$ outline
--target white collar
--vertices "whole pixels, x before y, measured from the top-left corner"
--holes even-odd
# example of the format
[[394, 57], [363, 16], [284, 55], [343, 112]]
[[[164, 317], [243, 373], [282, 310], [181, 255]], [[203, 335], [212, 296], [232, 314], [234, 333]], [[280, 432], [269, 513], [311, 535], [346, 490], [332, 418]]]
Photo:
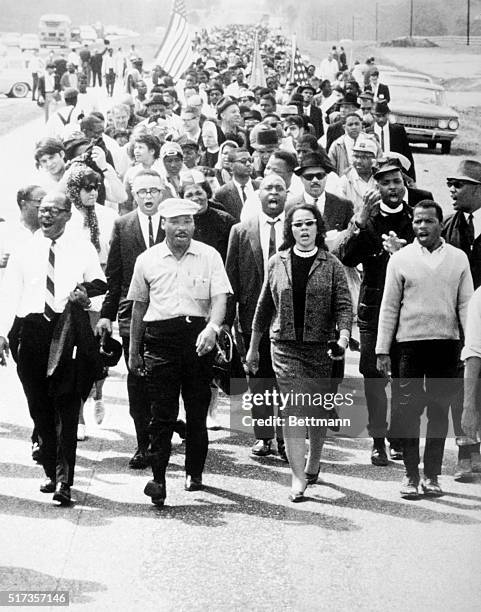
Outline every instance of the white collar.
[[267, 215], [262, 211], [260, 213], [259, 219], [262, 223], [266, 225], [269, 224], [269, 225], [274, 221], [280, 221], [282, 225], [284, 222], [285, 217], [285, 213], [284, 211], [276, 217], [274, 218], [270, 217]]
[[404, 206], [404, 202], [402, 202], [395, 208], [394, 209], [389, 207], [381, 201], [380, 205], [380, 209], [381, 213], [385, 216], [387, 216], [401, 212], [402, 212]]
[[423, 254], [428, 255], [432, 255], [440, 253], [445, 247], [446, 243], [444, 239], [445, 238], [441, 238], [441, 244], [437, 248], [432, 251], [429, 251], [426, 247], [422, 246], [417, 238], [415, 238], [414, 243], [420, 249]]

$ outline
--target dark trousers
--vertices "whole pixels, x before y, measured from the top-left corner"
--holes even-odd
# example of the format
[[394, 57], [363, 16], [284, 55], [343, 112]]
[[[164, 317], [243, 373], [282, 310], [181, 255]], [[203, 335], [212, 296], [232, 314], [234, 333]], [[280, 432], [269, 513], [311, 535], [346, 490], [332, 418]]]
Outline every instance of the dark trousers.
[[112, 97], [113, 95], [116, 76], [114, 72], [110, 72], [105, 75], [105, 80], [108, 97]]
[[17, 369], [27, 400], [30, 413], [41, 441], [42, 463], [47, 477], [70, 486], [73, 484], [77, 442], [77, 427], [81, 400], [79, 394], [73, 392], [68, 395], [54, 396], [49, 393], [49, 383], [46, 376], [50, 344], [56, 320], [49, 322], [41, 315], [29, 315], [24, 319], [19, 343]]
[[184, 316], [166, 321], [159, 321], [147, 325], [144, 337], [144, 357], [147, 374], [147, 386], [151, 410], [150, 434], [151, 446], [151, 461], [154, 480], [163, 483], [171, 452], [171, 440], [178, 414], [178, 399], [181, 392], [184, 403], [186, 415], [186, 447], [185, 470], [187, 475], [200, 476], [203, 471], [208, 449], [208, 434], [206, 426], [206, 418], [211, 396], [210, 382], [212, 377], [212, 352], [201, 358], [196, 353], [195, 344], [199, 333], [205, 326], [205, 319], [192, 317], [190, 323]]
[[[267, 390], [271, 391], [278, 388], [274, 372], [272, 367], [271, 348], [271, 344], [268, 331], [262, 335], [259, 347], [259, 368], [256, 374], [249, 372], [249, 390], [252, 394], [259, 393], [263, 393]], [[274, 409], [272, 405], [254, 405], [251, 411], [254, 427], [254, 433], [256, 440], [269, 440], [275, 437], [281, 442], [283, 439], [283, 433], [280, 427], [275, 430], [273, 426], [261, 426], [257, 425], [259, 419], [265, 419], [274, 415]], [[244, 344], [247, 350], [250, 344], [251, 335], [243, 332]]]
[[101, 70], [96, 69], [92, 69], [92, 86], [95, 87], [96, 83], [96, 79], [98, 79], [98, 82], [99, 86], [102, 86], [102, 77]]
[[426, 442], [424, 454], [424, 472], [427, 477], [438, 476], [441, 472], [445, 441], [448, 430], [448, 421], [449, 407], [456, 388], [456, 374], [459, 351], [457, 340], [427, 340], [398, 343], [399, 357], [400, 395], [398, 424], [403, 442], [403, 455], [407, 474], [417, 477], [420, 459], [419, 450], [420, 418], [427, 405], [427, 422]]
[[[134, 375], [129, 370], [127, 376], [127, 387], [129, 402], [129, 412], [134, 422], [136, 434], [138, 450], [145, 453], [148, 449], [150, 440], [149, 429], [149, 425], [151, 417], [150, 405], [146, 382], [145, 378]], [[128, 367], [129, 348], [130, 342], [129, 337], [122, 337], [122, 342], [125, 361]]]
[[[387, 379], [376, 369], [376, 356], [375, 349], [377, 338], [377, 332], [360, 330], [360, 356], [359, 369], [364, 378], [364, 386], [368, 415], [368, 422], [367, 427], [369, 435], [374, 439], [387, 437], [394, 448], [400, 448], [400, 442], [388, 432], [387, 413], [388, 401], [386, 391]], [[398, 392], [399, 388], [398, 377], [398, 355], [394, 346], [391, 355], [392, 381], [391, 390], [392, 394], [391, 403], [391, 426], [395, 423], [398, 404]]]
[[39, 79], [38, 73], [32, 73], [32, 100], [36, 100], [36, 94], [38, 89], [38, 85]]

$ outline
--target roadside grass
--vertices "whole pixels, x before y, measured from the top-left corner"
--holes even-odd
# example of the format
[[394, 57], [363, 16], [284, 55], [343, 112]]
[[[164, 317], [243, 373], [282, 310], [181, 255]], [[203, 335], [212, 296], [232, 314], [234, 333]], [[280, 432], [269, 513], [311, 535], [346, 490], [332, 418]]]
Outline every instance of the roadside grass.
[[0, 137], [15, 129], [39, 117], [43, 114], [43, 110], [39, 108], [29, 97], [24, 99], [2, 99], [0, 102]]

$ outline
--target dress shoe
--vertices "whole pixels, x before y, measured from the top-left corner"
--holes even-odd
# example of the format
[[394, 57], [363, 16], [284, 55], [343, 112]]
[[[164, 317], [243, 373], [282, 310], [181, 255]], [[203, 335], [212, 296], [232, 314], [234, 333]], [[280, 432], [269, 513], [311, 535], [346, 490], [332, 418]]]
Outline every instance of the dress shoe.
[[374, 443], [371, 453], [371, 463], [376, 466], [387, 466], [389, 463], [386, 452], [384, 444], [378, 444]]
[[403, 451], [400, 449], [390, 446], [389, 453], [389, 458], [394, 461], [398, 461], [403, 459]]
[[477, 473], [481, 473], [481, 454], [478, 452], [474, 452], [476, 453], [471, 453], [471, 466], [472, 472]]
[[151, 479], [146, 485], [144, 489], [144, 494], [150, 497], [153, 504], [160, 507], [164, 505], [165, 500], [166, 496], [166, 487], [165, 483], [160, 483]]
[[202, 476], [187, 475], [185, 481], [184, 489], [191, 492], [196, 491], [203, 490], [204, 486], [202, 482]]
[[459, 459], [455, 469], [454, 476], [454, 480], [460, 482], [467, 482], [471, 480], [473, 475], [472, 465], [470, 459], [464, 458], [466, 459]]
[[419, 496], [418, 488], [419, 484], [419, 477], [415, 476], [406, 475], [403, 479], [401, 486], [400, 493], [401, 497], [405, 499], [417, 499]]
[[444, 494], [438, 482], [438, 476], [433, 476], [431, 477], [425, 477], [422, 482], [421, 485], [424, 495], [432, 497], [440, 497]]
[[320, 472], [320, 466], [316, 473], [311, 473], [305, 472], [305, 476], [307, 485], [314, 485], [317, 483], [319, 474]]
[[40, 446], [38, 442], [34, 442], [33, 444], [32, 442], [32, 460], [37, 463], [40, 464], [42, 463], [42, 452]]
[[285, 448], [285, 444], [283, 440], [277, 440], [277, 452], [280, 459], [288, 464], [288, 460]]
[[77, 441], [82, 441], [86, 440], [86, 429], [85, 424], [78, 424], [77, 435]]
[[94, 408], [94, 419], [97, 425], [101, 425], [105, 417], [105, 407], [102, 399], [99, 399], [95, 401]]
[[251, 453], [256, 456], [267, 456], [272, 454], [272, 440], [257, 440], [251, 449]]
[[70, 486], [64, 483], [57, 483], [53, 497], [53, 500], [60, 502], [61, 505], [70, 505], [71, 501], [71, 491]]
[[288, 498], [290, 502], [297, 503], [302, 502], [306, 500], [306, 498], [304, 494], [305, 492], [305, 488], [304, 491], [292, 492], [290, 493]]
[[146, 469], [149, 465], [149, 461], [144, 451], [137, 450], [133, 457], [129, 460], [129, 468], [134, 469]]
[[179, 419], [178, 419], [174, 427], [174, 432], [176, 432], [182, 440], [185, 440], [186, 434], [186, 425], [184, 421]]
[[56, 489], [55, 479], [47, 478], [41, 483], [40, 487], [40, 491], [43, 493], [54, 493]]
[[223, 428], [221, 426], [213, 416], [207, 415], [206, 424], [207, 429], [209, 430], [218, 431], [216, 430], [221, 430]]

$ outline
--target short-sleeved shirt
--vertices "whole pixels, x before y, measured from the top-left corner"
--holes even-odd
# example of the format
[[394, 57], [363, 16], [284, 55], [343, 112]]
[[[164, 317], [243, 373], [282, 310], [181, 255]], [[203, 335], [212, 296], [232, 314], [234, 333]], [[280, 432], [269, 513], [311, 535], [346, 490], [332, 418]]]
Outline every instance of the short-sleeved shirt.
[[184, 316], [209, 317], [211, 298], [217, 295], [233, 293], [219, 253], [214, 248], [192, 239], [188, 249], [179, 261], [174, 257], [165, 240], [141, 254], [137, 259], [127, 298], [133, 301], [148, 302], [148, 308], [143, 321], [150, 322]]

